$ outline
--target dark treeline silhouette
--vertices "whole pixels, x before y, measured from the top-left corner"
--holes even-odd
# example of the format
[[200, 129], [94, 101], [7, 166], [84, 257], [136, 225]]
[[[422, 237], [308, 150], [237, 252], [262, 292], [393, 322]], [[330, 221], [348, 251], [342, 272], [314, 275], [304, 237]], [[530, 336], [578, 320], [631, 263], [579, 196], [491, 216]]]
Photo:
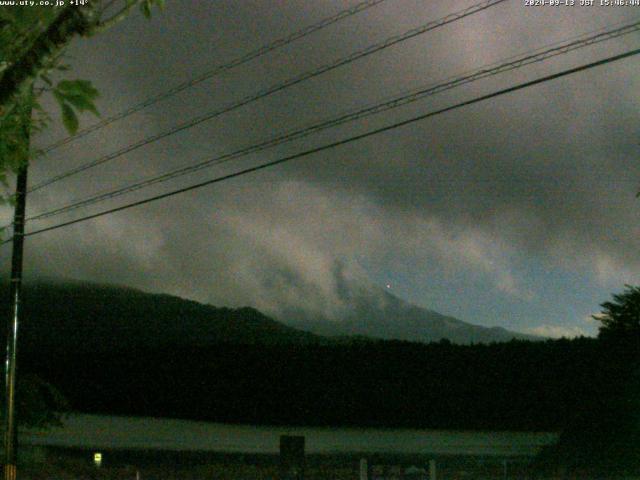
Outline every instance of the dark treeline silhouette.
[[[25, 317], [21, 327], [20, 376], [35, 375], [59, 388], [73, 410], [100, 413], [176, 417], [216, 421], [273, 424], [396, 426], [438, 428], [538, 430], [562, 430], [577, 419], [596, 417], [615, 392], [621, 392], [638, 349], [617, 340], [620, 335], [599, 339], [554, 340], [535, 342], [521, 340], [495, 344], [455, 345], [445, 341], [427, 344], [357, 338], [327, 339], [287, 327], [252, 309], [215, 308], [165, 295], [151, 295], [131, 289], [95, 285], [39, 283], [26, 288]], [[0, 302], [0, 313], [9, 306]]]
[[67, 398], [73, 410], [100, 413], [164, 416], [227, 422], [275, 424], [396, 426], [439, 428], [537, 430], [561, 430], [575, 415], [588, 415], [594, 399], [608, 391], [615, 378], [599, 341], [584, 339], [538, 342], [516, 341], [501, 344], [461, 346], [443, 342], [427, 345], [391, 341], [328, 345], [253, 345], [223, 344], [198, 348], [145, 349], [96, 353], [73, 353], [56, 350], [32, 352], [21, 350], [21, 370], [36, 374], [57, 386]]

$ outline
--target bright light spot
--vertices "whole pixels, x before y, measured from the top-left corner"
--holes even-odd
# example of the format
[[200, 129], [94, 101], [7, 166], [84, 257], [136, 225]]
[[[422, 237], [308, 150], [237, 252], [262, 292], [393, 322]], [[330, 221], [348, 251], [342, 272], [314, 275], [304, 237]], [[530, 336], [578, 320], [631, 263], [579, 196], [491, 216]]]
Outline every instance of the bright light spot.
[[391, 287], [390, 283], [389, 285], [388, 283], [386, 286], [387, 289], [390, 289]]
[[100, 467], [102, 462], [102, 455], [100, 452], [96, 452], [95, 454], [94, 452], [94, 462], [95, 466]]

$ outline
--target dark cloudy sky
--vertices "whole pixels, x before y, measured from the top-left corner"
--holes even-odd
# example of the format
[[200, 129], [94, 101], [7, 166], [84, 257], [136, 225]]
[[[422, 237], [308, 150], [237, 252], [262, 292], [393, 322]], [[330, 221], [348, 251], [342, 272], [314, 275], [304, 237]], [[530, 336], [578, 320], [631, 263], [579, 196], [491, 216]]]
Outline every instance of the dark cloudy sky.
[[[352, 280], [384, 288], [413, 303], [474, 323], [552, 335], [595, 334], [597, 325], [588, 317], [626, 283], [637, 284], [640, 264], [640, 201], [633, 196], [640, 187], [640, 59], [636, 57], [495, 99], [270, 169], [148, 205], [28, 239], [25, 265], [29, 276], [43, 275], [119, 283], [221, 305], [252, 305], [272, 313], [291, 306], [339, 317], [335, 272], [341, 270]], [[303, 83], [31, 195], [28, 211], [34, 213], [173, 168], [209, 158], [268, 138], [492, 63], [594, 30], [640, 18], [640, 7], [526, 7], [523, 0], [512, 0]], [[136, 14], [112, 30], [93, 39], [75, 41], [69, 53], [74, 76], [92, 80], [100, 90], [99, 110], [106, 117], [206, 70], [357, 3], [353, 1], [168, 0], [166, 10], [149, 21]], [[34, 162], [30, 175], [33, 183], [376, 42], [475, 3], [471, 0], [390, 0], [140, 112]], [[493, 77], [414, 104], [83, 210], [31, 225], [44, 226], [290, 154], [520, 82], [638, 47], [640, 36], [636, 33], [510, 73]], [[58, 124], [34, 140], [41, 147], [65, 134]]]

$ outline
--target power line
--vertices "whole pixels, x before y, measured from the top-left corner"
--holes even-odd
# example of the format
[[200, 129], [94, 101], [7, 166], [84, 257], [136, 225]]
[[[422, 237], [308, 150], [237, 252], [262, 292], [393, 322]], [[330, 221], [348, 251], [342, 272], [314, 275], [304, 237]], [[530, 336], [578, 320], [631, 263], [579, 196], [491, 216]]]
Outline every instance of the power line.
[[[636, 49], [617, 55], [613, 56], [529, 81], [488, 94], [484, 95], [437, 110], [420, 115], [412, 118], [328, 144], [239, 171], [158, 195], [86, 216], [29, 232], [24, 236], [31, 236], [58, 229], [156, 201], [200, 188], [271, 167], [293, 160], [304, 157], [389, 131], [441, 114], [543, 83], [640, 54], [640, 49]], [[1, 244], [8, 243], [12, 239], [8, 239]]]
[[49, 145], [42, 150], [42, 156], [56, 149], [137, 112], [160, 101], [164, 100], [215, 76], [244, 64], [259, 57], [283, 47], [299, 39], [372, 7], [387, 0], [366, 0], [325, 19], [301, 29], [291, 34], [251, 51], [224, 64], [215, 67], [197, 76], [149, 98], [95, 124], [80, 130], [74, 135], [63, 138]]
[[479, 3], [398, 35], [393, 36], [381, 42], [317, 68], [274, 85], [221, 108], [184, 122], [164, 132], [150, 136], [97, 159], [74, 168], [43, 181], [31, 188], [28, 192], [33, 192], [56, 182], [100, 165], [154, 142], [224, 114], [320, 75], [390, 47], [394, 45], [479, 12], [504, 2], [508, 0], [486, 0]]
[[40, 220], [117, 197], [159, 183], [223, 163], [319, 132], [323, 130], [402, 106], [439, 93], [485, 78], [509, 71], [608, 40], [640, 30], [640, 20], [630, 24], [577, 40], [561, 43], [549, 49], [530, 54], [522, 54], [507, 62], [488, 67], [483, 67], [470, 73], [424, 89], [417, 91], [350, 113], [300, 129], [276, 136], [266, 141], [256, 144], [191, 165], [160, 174], [119, 188], [85, 198], [55, 209], [28, 217], [28, 221]]

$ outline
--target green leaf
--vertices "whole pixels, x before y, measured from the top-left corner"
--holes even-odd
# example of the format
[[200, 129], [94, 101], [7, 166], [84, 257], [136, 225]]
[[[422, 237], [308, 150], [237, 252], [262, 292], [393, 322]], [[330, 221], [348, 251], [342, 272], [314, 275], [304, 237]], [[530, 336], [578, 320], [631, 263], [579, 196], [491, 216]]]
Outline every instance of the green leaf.
[[77, 132], [79, 125], [79, 121], [75, 113], [69, 104], [65, 103], [61, 103], [62, 113], [62, 117], [63, 123], [68, 132], [73, 135]]
[[150, 18], [151, 16], [151, 11], [150, 0], [144, 0], [140, 5], [140, 6], [142, 12], [146, 18]]
[[65, 99], [64, 95], [61, 93], [56, 89], [55, 88], [52, 92], [57, 102], [61, 105], [64, 103]]
[[94, 103], [89, 99], [85, 97], [77, 95], [68, 95], [64, 97], [66, 101], [75, 107], [79, 112], [85, 111], [89, 111], [95, 115], [99, 117], [99, 114]]
[[59, 82], [58, 83], [56, 89], [63, 95], [74, 95], [86, 97], [90, 99], [96, 99], [100, 94], [90, 81], [82, 80], [64, 80]]
[[89, 81], [83, 80], [64, 80], [59, 82], [53, 92], [54, 96], [63, 109], [64, 116], [64, 105], [75, 108], [78, 112], [89, 111], [95, 115], [99, 116], [94, 100], [99, 94], [96, 88]]

